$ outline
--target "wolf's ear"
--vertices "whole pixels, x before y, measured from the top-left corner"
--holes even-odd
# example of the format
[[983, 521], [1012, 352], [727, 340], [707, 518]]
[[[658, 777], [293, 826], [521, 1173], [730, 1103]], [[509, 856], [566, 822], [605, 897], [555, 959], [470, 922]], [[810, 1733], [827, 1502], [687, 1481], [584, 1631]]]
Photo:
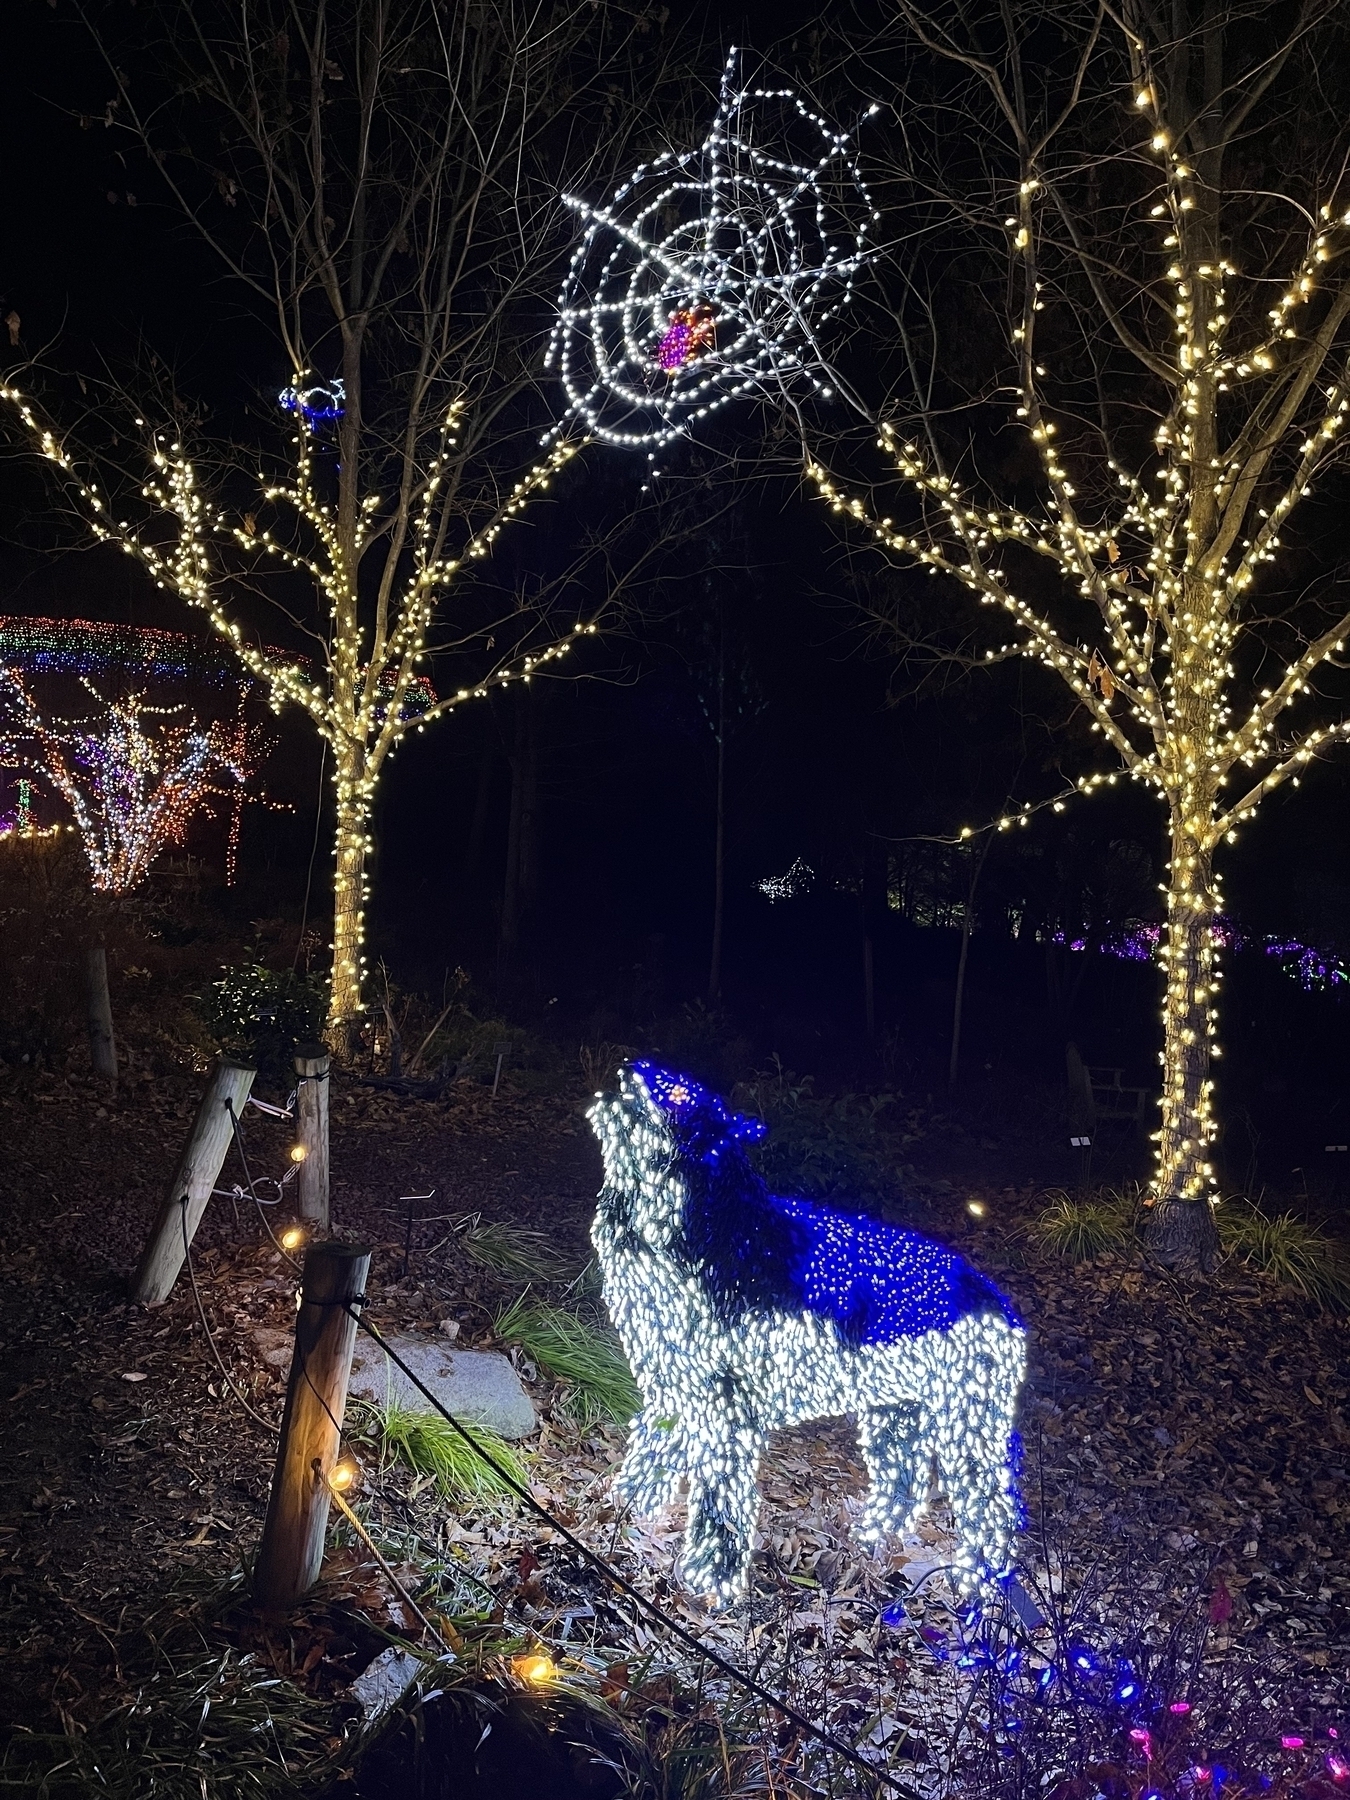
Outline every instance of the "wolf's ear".
[[656, 1117], [666, 1122], [684, 1125], [704, 1114], [711, 1107], [721, 1113], [721, 1104], [711, 1092], [693, 1078], [645, 1060], [625, 1066], [624, 1073], [646, 1101]]

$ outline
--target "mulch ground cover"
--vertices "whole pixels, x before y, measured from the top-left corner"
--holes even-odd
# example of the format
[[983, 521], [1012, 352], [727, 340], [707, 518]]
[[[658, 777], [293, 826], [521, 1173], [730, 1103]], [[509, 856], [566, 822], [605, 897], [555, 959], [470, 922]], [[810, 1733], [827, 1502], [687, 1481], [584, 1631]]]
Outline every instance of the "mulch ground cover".
[[[200, 1593], [248, 1560], [260, 1532], [286, 1372], [275, 1346], [294, 1318], [296, 1277], [247, 1202], [212, 1201], [187, 1274], [161, 1309], [128, 1306], [125, 1285], [198, 1100], [199, 1079], [162, 1074], [124, 1085], [114, 1101], [79, 1076], [0, 1074], [0, 1398], [7, 1427], [0, 1469], [0, 1721], [6, 1729], [80, 1731], [126, 1696], [128, 1643], [178, 1593]], [[915, 1222], [967, 1250], [1013, 1293], [1030, 1327], [1031, 1381], [1026, 1413], [1029, 1572], [1052, 1588], [1095, 1567], [1124, 1568], [1157, 1610], [1208, 1607], [1212, 1654], [1267, 1648], [1312, 1705], [1333, 1706], [1350, 1673], [1349, 1326], [1259, 1277], [1227, 1271], [1197, 1288], [1123, 1261], [1067, 1267], [1025, 1256], [1015, 1235], [1034, 1195], [1005, 1188], [991, 1151], [989, 1185], [927, 1199]], [[761, 1546], [748, 1599], [718, 1616], [687, 1600], [675, 1579], [679, 1509], [640, 1521], [616, 1514], [607, 1488], [622, 1442], [614, 1429], [576, 1425], [547, 1377], [516, 1356], [543, 1421], [528, 1449], [532, 1491], [559, 1519], [686, 1625], [877, 1758], [919, 1770], [939, 1758], [944, 1668], [940, 1631], [914, 1594], [943, 1557], [941, 1508], [913, 1540], [868, 1551], [851, 1534], [864, 1483], [850, 1428], [828, 1421], [777, 1439], [765, 1466]], [[444, 1216], [472, 1214], [541, 1232], [579, 1271], [599, 1168], [579, 1092], [530, 1094], [460, 1085], [443, 1101], [408, 1100], [335, 1078], [333, 1086], [334, 1215], [339, 1231], [375, 1246], [370, 1313], [380, 1326], [453, 1333], [461, 1347], [492, 1343], [492, 1317], [514, 1290], [468, 1260]], [[655, 1626], [514, 1500], [448, 1503], [429, 1481], [358, 1444], [366, 1474], [355, 1504], [371, 1533], [411, 1568], [433, 1562], [502, 1628], [602, 1672], [680, 1659]], [[236, 1610], [233, 1642], [335, 1704], [338, 1736], [344, 1687], [391, 1631], [415, 1630], [348, 1534], [338, 1530], [328, 1586], [291, 1630], [249, 1635]], [[246, 1129], [253, 1171], [283, 1169], [287, 1127], [250, 1112]], [[963, 1208], [976, 1191], [988, 1209], [978, 1223]]]

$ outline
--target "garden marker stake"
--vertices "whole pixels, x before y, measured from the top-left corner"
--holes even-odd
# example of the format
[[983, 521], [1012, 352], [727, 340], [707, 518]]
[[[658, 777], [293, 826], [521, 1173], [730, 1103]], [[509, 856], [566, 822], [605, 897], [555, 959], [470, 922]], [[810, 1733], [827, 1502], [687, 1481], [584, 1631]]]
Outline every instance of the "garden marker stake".
[[320, 1572], [331, 1496], [330, 1482], [337, 1464], [357, 1322], [353, 1308], [362, 1301], [371, 1261], [370, 1248], [329, 1241], [313, 1244], [306, 1253], [289, 1382], [268, 1509], [254, 1572], [253, 1595], [260, 1609], [284, 1611], [313, 1586]]
[[87, 1024], [92, 1066], [95, 1074], [116, 1085], [118, 1071], [114, 1032], [108, 984], [106, 951], [103, 946], [89, 947], [85, 953], [86, 969]]
[[297, 1080], [295, 1114], [297, 1130], [298, 1172], [297, 1180], [299, 1217], [326, 1235], [330, 1227], [329, 1163], [329, 1092], [330, 1058], [322, 1045], [302, 1044], [296, 1047], [294, 1064]]
[[223, 1057], [219, 1063], [201, 1101], [186, 1144], [176, 1166], [150, 1234], [132, 1290], [132, 1299], [143, 1304], [160, 1304], [172, 1290], [220, 1172], [233, 1135], [233, 1115], [244, 1107], [257, 1072], [252, 1068]]

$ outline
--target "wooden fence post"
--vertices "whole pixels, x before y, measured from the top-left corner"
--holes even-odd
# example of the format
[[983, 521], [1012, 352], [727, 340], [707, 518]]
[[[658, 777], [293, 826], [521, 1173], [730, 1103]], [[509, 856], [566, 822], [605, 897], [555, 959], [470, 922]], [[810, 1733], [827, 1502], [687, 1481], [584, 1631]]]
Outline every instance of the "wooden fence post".
[[267, 1611], [287, 1609], [316, 1582], [321, 1569], [330, 1498], [327, 1479], [337, 1459], [357, 1325], [343, 1303], [363, 1295], [371, 1260], [371, 1249], [328, 1240], [312, 1244], [306, 1253], [290, 1377], [266, 1519], [254, 1570], [253, 1593], [256, 1604]]
[[171, 1291], [220, 1172], [233, 1135], [229, 1104], [236, 1115], [242, 1112], [257, 1071], [229, 1059], [221, 1059], [199, 1105], [195, 1120], [150, 1234], [134, 1284], [132, 1299], [152, 1305], [163, 1301]]
[[103, 946], [88, 947], [85, 953], [87, 1024], [92, 1065], [95, 1074], [116, 1084], [118, 1070], [108, 983], [106, 951]]
[[299, 1217], [326, 1234], [330, 1225], [329, 1172], [329, 1113], [330, 1057], [321, 1044], [296, 1045], [294, 1064], [297, 1077], [295, 1112], [298, 1143], [305, 1153], [299, 1166], [297, 1180]]

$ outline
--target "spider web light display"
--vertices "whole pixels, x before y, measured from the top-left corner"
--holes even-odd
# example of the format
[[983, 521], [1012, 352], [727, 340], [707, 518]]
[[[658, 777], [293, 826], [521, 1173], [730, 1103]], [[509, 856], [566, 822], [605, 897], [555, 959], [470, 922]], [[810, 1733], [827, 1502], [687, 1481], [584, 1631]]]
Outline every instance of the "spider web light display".
[[603, 207], [567, 195], [567, 203], [587, 222], [561, 294], [548, 360], [559, 372], [569, 403], [559, 431], [573, 418], [603, 441], [656, 451], [732, 400], [770, 388], [830, 394], [835, 387], [818, 340], [820, 329], [848, 302], [856, 275], [867, 260], [866, 234], [876, 216], [858, 170], [850, 133], [836, 131], [789, 89], [740, 86], [738, 53], [733, 50], [724, 72], [720, 101], [707, 137], [694, 152], [668, 151], [638, 168]]

